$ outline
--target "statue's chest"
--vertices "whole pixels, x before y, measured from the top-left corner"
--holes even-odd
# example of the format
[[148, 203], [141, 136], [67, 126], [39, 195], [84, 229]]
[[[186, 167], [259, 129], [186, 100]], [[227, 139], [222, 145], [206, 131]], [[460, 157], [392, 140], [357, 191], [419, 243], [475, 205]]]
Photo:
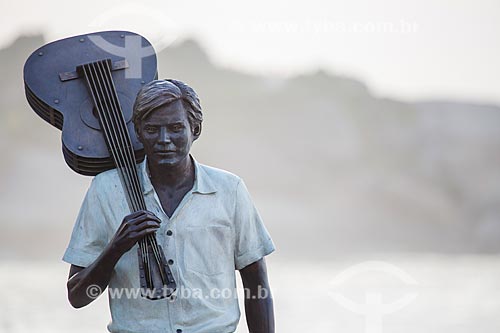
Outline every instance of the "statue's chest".
[[177, 190], [163, 189], [157, 192], [158, 197], [161, 205], [165, 213], [170, 217], [171, 217], [182, 201], [184, 197], [188, 192], [188, 188]]

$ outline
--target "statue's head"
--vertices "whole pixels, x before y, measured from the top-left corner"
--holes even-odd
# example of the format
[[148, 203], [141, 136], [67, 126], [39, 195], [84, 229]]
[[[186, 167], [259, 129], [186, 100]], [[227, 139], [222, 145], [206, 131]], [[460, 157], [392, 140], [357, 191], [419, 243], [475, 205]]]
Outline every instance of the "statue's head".
[[133, 122], [137, 131], [139, 122], [150, 114], [154, 110], [162, 106], [170, 104], [176, 101], [181, 101], [187, 114], [191, 129], [195, 135], [199, 136], [201, 133], [201, 126], [203, 118], [202, 111], [198, 95], [192, 88], [183, 82], [172, 79], [167, 79], [163, 80], [154, 80], [147, 84], [138, 92], [133, 108]]
[[188, 156], [192, 143], [201, 135], [202, 112], [198, 96], [192, 88], [180, 81], [170, 79], [166, 80], [155, 80], [145, 85], [138, 93], [133, 109], [133, 120], [138, 139], [142, 142], [146, 154], [151, 162], [156, 162], [162, 164], [175, 165]]

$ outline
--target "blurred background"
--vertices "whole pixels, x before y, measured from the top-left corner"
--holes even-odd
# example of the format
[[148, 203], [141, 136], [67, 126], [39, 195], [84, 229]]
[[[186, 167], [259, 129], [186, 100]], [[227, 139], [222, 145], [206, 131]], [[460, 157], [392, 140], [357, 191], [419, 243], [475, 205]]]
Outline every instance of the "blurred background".
[[[202, 163], [228, 170], [243, 177], [278, 248], [267, 260], [274, 294], [277, 332], [469, 332], [497, 332], [500, 328], [500, 93], [500, 3], [495, 0], [398, 1], [394, 0], [311, 1], [295, 4], [283, 1], [241, 3], [227, 0], [209, 2], [145, 1], [141, 3], [91, 0], [79, 3], [63, 1], [0, 3], [0, 85], [0, 211], [0, 332], [104, 332], [110, 316], [105, 297], [78, 311], [67, 304], [65, 283], [69, 266], [61, 261], [80, 205], [91, 179], [74, 173], [66, 166], [61, 151], [60, 132], [37, 116], [25, 102], [22, 69], [29, 54], [49, 41], [94, 31], [125, 29], [143, 34], [156, 46], [160, 78], [176, 78], [191, 85], [201, 98], [205, 118], [202, 136], [194, 145], [193, 155]], [[331, 293], [339, 293], [361, 305], [375, 292], [379, 292], [385, 305], [396, 301], [410, 291], [417, 296], [408, 304], [383, 316], [381, 331], [367, 324], [366, 316], [347, 309]], [[348, 280], [337, 278], [354, 266], [356, 272]], [[238, 332], [247, 332], [243, 317]]]

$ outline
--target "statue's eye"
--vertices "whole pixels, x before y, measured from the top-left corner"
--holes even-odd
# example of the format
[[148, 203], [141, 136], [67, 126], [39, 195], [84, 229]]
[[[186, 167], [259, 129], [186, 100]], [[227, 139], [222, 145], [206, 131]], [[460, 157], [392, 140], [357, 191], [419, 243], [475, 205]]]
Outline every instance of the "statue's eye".
[[150, 133], [154, 133], [156, 132], [156, 128], [152, 126], [146, 126], [145, 129], [146, 132]]

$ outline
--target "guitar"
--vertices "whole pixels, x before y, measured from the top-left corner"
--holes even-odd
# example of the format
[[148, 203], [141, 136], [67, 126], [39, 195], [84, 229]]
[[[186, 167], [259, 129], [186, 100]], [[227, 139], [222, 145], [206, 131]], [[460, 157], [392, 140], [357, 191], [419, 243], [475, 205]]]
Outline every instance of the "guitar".
[[[30, 106], [41, 118], [62, 131], [62, 149], [66, 164], [78, 174], [94, 176], [108, 169], [117, 168], [131, 213], [146, 208], [137, 171], [136, 164], [144, 160], [144, 153], [142, 145], [137, 138], [131, 119], [134, 100], [138, 92], [144, 84], [157, 78], [157, 59], [152, 45], [143, 37], [135, 33], [124, 31], [106, 31], [71, 37], [47, 44], [34, 51], [27, 60], [24, 67], [24, 80], [26, 97]], [[170, 296], [176, 290], [176, 284], [161, 247], [157, 243], [155, 235], [148, 235], [138, 242], [139, 269], [140, 283], [143, 297], [154, 300]]]

